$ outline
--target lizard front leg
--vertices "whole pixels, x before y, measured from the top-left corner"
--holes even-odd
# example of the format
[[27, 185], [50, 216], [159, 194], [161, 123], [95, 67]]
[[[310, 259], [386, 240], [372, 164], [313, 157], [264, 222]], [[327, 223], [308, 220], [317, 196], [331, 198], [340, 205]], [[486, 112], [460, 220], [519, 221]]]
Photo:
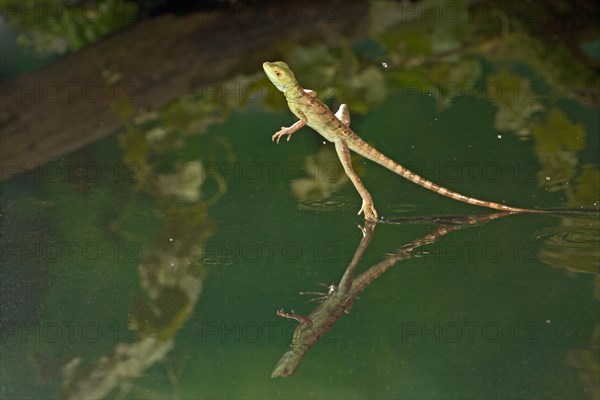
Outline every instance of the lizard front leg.
[[302, 114], [302, 118], [291, 126], [289, 127], [282, 127], [281, 130], [276, 133], [272, 136], [272, 141], [276, 141], [278, 144], [282, 136], [287, 135], [288, 135], [287, 141], [289, 141], [292, 135], [293, 134], [301, 128], [306, 125], [307, 121], [306, 117]]
[[339, 158], [346, 173], [356, 188], [362, 199], [362, 206], [358, 213], [359, 214], [364, 212], [365, 220], [378, 221], [378, 215], [375, 209], [371, 195], [363, 184], [359, 177], [352, 168], [350, 151], [346, 143], [341, 140], [335, 140], [335, 148]]
[[297, 314], [292, 310], [291, 313], [285, 313], [283, 309], [279, 309], [276, 314], [281, 317], [285, 318], [294, 319], [303, 324], [307, 326], [311, 326], [312, 325], [312, 321], [307, 317]]

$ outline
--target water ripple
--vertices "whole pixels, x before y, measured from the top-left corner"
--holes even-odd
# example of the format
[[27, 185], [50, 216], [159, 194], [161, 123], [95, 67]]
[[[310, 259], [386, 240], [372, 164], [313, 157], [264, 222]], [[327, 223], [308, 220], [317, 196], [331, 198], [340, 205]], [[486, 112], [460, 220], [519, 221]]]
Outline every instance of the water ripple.
[[388, 205], [388, 208], [391, 212], [396, 213], [406, 213], [411, 212], [417, 209], [417, 208], [415, 204], [407, 203], [393, 203]]
[[570, 248], [575, 249], [597, 249], [600, 245], [600, 230], [594, 228], [576, 227], [552, 227], [544, 230], [536, 235], [536, 239], [540, 241], [546, 247], [560, 249]]
[[300, 208], [305, 210], [318, 211], [333, 211], [344, 210], [356, 206], [355, 202], [348, 198], [340, 197], [331, 197], [331, 198], [311, 200], [303, 200], [298, 202]]

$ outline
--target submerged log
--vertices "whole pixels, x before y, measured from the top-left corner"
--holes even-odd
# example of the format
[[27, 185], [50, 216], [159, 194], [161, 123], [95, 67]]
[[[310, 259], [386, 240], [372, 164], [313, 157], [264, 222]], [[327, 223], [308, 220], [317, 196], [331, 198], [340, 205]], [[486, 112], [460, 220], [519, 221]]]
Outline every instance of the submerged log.
[[111, 107], [120, 101], [129, 101], [134, 109], [159, 109], [185, 94], [198, 90], [204, 85], [226, 79], [235, 72], [252, 72], [260, 70], [262, 61], [281, 58], [281, 42], [300, 43], [328, 40], [331, 45], [342, 39], [366, 33], [368, 6], [367, 1], [336, 1], [314, 2], [292, 1], [275, 3], [263, 8], [235, 7], [231, 9], [177, 16], [170, 14], [144, 21], [112, 35], [76, 53], [68, 55], [39, 71], [11, 80], [0, 82], [0, 180], [4, 181], [20, 173], [34, 168], [116, 132], [123, 122]]

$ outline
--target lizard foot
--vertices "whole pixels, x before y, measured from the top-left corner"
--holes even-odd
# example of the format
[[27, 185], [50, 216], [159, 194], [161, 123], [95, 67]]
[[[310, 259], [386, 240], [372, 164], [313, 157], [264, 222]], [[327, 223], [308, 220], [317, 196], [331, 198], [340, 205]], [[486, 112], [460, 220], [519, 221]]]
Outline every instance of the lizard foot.
[[364, 238], [365, 237], [372, 234], [374, 230], [375, 224], [373, 224], [374, 221], [367, 220], [364, 227], [363, 227], [360, 225], [358, 225], [358, 227], [361, 231]]
[[282, 136], [287, 135], [288, 135], [287, 141], [289, 141], [293, 133], [295, 133], [295, 130], [293, 130], [289, 127], [282, 127], [281, 130], [276, 133], [272, 136], [272, 141], [274, 141], [278, 144]]
[[379, 217], [378, 216], [377, 212], [374, 207], [374, 205], [371, 201], [367, 202], [363, 200], [362, 206], [358, 213], [359, 215], [364, 212], [365, 219], [369, 221], [377, 221]]
[[276, 314], [281, 317], [285, 318], [294, 319], [303, 324], [310, 326], [312, 325], [312, 321], [307, 317], [297, 314], [292, 310], [291, 309], [291, 313], [285, 313], [283, 309], [279, 309]]
[[329, 296], [337, 290], [337, 286], [334, 284], [327, 285], [322, 283], [318, 284], [327, 288], [327, 292], [304, 291], [298, 293], [303, 295], [307, 294], [316, 295], [319, 296], [312, 299], [308, 301], [311, 301], [309, 302], [316, 301], [321, 301], [321, 302], [328, 298]]

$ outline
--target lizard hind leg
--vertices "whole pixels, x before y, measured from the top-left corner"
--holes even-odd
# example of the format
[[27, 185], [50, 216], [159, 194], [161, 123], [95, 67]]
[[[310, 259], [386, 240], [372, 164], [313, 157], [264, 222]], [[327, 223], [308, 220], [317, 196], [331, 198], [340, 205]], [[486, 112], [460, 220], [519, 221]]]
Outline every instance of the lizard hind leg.
[[[378, 219], [378, 215], [374, 207], [372, 199], [369, 193], [358, 176], [352, 168], [348, 146], [341, 142], [335, 142], [336, 150], [346, 173], [353, 183], [355, 187], [361, 196], [362, 200], [362, 205], [358, 213], [359, 215], [363, 212], [367, 221], [375, 221]], [[341, 104], [335, 115], [343, 124], [349, 127], [350, 123], [350, 115], [349, 110], [346, 104]]]
[[337, 286], [334, 284], [327, 285], [323, 283], [319, 283], [320, 286], [323, 286], [327, 288], [327, 292], [307, 291], [303, 291], [299, 292], [299, 294], [304, 295], [316, 295], [317, 297], [310, 299], [309, 302], [317, 301], [321, 302], [325, 300], [337, 290]]
[[348, 107], [346, 104], [341, 104], [338, 110], [335, 114], [335, 115], [344, 125], [349, 126], [350, 124], [350, 115]]
[[341, 162], [345, 172], [352, 182], [362, 199], [362, 205], [358, 214], [364, 213], [365, 219], [372, 221], [378, 221], [378, 215], [375, 209], [372, 198], [370, 194], [352, 167], [351, 160], [350, 151], [346, 143], [340, 140], [334, 141], [336, 151]]

